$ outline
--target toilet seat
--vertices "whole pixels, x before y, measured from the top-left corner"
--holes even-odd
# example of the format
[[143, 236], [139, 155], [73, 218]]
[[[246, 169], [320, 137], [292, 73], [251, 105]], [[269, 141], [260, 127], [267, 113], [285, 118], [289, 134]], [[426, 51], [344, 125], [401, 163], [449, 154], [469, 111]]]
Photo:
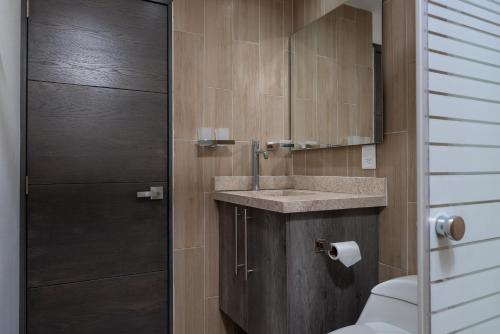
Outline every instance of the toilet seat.
[[371, 323], [367, 323], [360, 325], [355, 325], [346, 327], [335, 331], [329, 334], [410, 334], [410, 333], [402, 329], [386, 323], [380, 322], [373, 322]]

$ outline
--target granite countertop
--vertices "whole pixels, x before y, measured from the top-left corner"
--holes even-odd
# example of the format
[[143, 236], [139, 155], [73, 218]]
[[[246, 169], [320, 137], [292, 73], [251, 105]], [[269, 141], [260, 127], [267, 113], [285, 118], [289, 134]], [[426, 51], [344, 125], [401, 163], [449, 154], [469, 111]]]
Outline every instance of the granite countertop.
[[256, 191], [249, 190], [251, 185], [251, 177], [215, 177], [215, 191], [212, 199], [220, 201], [282, 213], [292, 213], [339, 210], [359, 208], [382, 207], [387, 205], [386, 178], [344, 177], [330, 177], [298, 176], [282, 177], [261, 177], [261, 188], [264, 190]]

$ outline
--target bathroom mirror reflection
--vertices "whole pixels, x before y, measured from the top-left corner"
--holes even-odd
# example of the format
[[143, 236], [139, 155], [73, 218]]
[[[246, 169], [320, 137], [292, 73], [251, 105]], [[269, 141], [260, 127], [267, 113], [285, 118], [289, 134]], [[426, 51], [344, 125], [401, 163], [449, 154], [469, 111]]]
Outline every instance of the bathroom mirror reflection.
[[383, 133], [382, 70], [381, 58], [382, 32], [382, 0], [337, 0], [335, 8], [319, 19], [306, 26], [291, 36], [291, 133], [296, 150], [377, 143], [382, 141]]

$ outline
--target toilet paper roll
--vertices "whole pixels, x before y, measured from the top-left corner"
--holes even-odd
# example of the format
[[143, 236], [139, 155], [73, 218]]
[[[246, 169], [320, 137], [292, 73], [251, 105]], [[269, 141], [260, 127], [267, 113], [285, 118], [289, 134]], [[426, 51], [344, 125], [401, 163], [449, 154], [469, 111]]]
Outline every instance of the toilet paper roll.
[[329, 257], [333, 260], [337, 260], [344, 264], [346, 267], [350, 267], [361, 260], [361, 256], [360, 249], [357, 243], [353, 241], [347, 241], [349, 242], [330, 243], [330, 249], [328, 252]]

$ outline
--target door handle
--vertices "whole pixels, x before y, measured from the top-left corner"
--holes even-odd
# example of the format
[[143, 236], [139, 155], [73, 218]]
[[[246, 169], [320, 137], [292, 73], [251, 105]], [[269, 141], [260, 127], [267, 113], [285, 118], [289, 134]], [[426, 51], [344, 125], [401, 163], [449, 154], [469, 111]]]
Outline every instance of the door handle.
[[151, 200], [159, 200], [163, 199], [163, 187], [150, 187], [150, 190], [148, 191], [141, 192], [137, 192], [137, 198], [148, 198]]
[[446, 216], [442, 215], [444, 216], [439, 216], [436, 220], [435, 230], [438, 235], [442, 236], [454, 241], [459, 241], [464, 238], [466, 228], [464, 219], [459, 216]]

